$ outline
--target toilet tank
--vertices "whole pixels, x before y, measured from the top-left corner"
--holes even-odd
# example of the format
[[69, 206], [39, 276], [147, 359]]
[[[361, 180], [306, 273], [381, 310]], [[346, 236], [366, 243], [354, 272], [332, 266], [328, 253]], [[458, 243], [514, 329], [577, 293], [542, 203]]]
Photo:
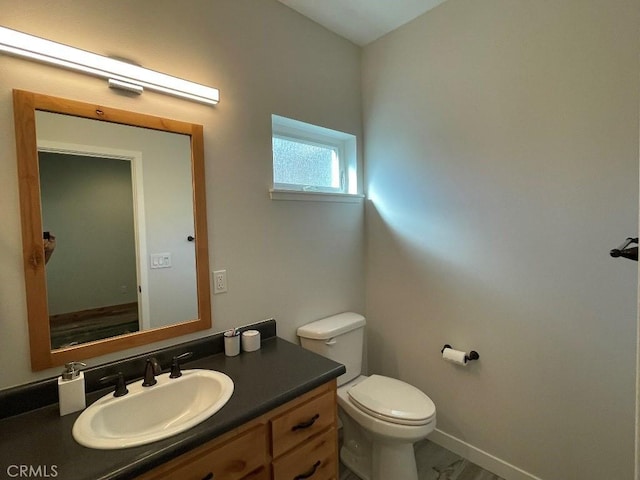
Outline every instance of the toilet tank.
[[346, 373], [337, 378], [338, 387], [360, 375], [362, 371], [362, 364], [364, 329], [366, 322], [364, 316], [351, 312], [345, 312], [306, 324], [297, 329], [297, 334], [300, 338], [302, 347], [345, 365]]

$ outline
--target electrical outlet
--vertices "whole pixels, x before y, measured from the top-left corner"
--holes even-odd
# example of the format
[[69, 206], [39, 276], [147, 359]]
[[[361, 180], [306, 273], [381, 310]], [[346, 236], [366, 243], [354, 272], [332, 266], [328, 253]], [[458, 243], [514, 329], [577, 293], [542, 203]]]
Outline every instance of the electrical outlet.
[[227, 274], [226, 270], [219, 270], [213, 272], [214, 294], [224, 293], [227, 292]]

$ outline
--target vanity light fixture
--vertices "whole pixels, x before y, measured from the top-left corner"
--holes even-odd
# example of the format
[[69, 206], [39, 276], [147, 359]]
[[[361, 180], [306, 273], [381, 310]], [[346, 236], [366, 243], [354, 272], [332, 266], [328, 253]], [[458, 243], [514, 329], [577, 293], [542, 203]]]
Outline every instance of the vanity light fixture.
[[219, 90], [217, 89], [175, 77], [121, 61], [37, 37], [0, 26], [0, 52], [22, 57], [82, 72], [102, 78], [108, 79], [110, 88], [119, 88], [142, 94], [143, 88], [207, 104], [214, 105], [219, 102]]

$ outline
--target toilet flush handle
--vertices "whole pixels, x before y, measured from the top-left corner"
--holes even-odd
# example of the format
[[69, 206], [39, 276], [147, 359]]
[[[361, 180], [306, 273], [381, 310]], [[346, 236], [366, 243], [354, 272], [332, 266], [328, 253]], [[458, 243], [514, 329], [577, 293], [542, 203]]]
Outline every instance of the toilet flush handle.
[[325, 340], [325, 344], [331, 346], [336, 344], [337, 342], [335, 338], [332, 338], [326, 341]]

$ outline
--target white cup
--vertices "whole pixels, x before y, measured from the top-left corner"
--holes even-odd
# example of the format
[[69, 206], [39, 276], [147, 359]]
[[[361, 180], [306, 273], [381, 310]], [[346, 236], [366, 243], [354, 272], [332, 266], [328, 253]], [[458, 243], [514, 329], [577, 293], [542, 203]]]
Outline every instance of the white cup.
[[224, 332], [224, 347], [226, 356], [237, 356], [240, 352], [240, 335], [238, 334], [234, 336], [232, 331], [230, 332]]
[[246, 352], [250, 352], [255, 351], [260, 349], [260, 342], [261, 338], [260, 336], [260, 332], [256, 330], [247, 330], [242, 333], [242, 350]]

